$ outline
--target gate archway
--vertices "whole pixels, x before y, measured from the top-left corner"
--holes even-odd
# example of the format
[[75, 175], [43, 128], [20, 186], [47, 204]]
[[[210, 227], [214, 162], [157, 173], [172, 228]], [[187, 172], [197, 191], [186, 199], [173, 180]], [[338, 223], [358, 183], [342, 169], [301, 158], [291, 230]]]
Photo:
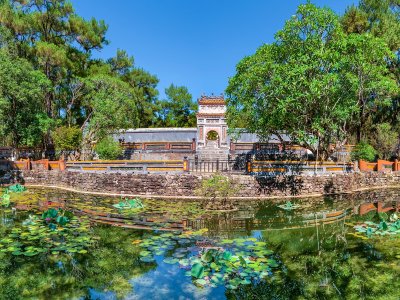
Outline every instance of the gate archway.
[[218, 148], [219, 146], [219, 136], [218, 132], [214, 130], [211, 130], [207, 132], [206, 139], [206, 145], [209, 147], [213, 147]]

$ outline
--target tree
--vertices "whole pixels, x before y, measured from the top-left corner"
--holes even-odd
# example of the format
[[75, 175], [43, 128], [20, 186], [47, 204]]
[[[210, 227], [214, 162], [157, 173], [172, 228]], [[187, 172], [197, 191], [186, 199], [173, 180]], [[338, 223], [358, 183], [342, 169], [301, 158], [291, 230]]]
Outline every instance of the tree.
[[229, 198], [233, 196], [240, 189], [240, 185], [238, 185], [231, 178], [224, 176], [220, 174], [214, 174], [208, 178], [204, 178], [201, 182], [199, 187], [196, 191], [196, 194], [204, 199], [203, 206], [208, 210], [231, 210], [235, 208], [231, 202], [230, 204]]
[[326, 8], [320, 9], [311, 4], [299, 5], [297, 13], [285, 25], [283, 29], [276, 34], [276, 41], [271, 45], [262, 45], [254, 55], [245, 58], [238, 64], [236, 75], [230, 79], [227, 90], [228, 98], [228, 123], [231, 128], [245, 119], [247, 124], [247, 130], [258, 134], [263, 139], [267, 139], [270, 134], [276, 134], [283, 142], [283, 133], [289, 135], [292, 141], [310, 149], [316, 156], [321, 155], [323, 159], [328, 157], [332, 150], [330, 146], [333, 142], [343, 144], [345, 141], [349, 122], [352, 116], [357, 111], [356, 98], [349, 96], [346, 77], [342, 71], [343, 57], [346, 49], [345, 36], [339, 22], [339, 18], [330, 10]]
[[138, 124], [138, 116], [136, 103], [136, 99], [142, 95], [136, 95], [136, 91], [130, 88], [128, 84], [117, 78], [105, 75], [96, 75], [85, 80], [85, 94], [83, 106], [85, 116], [87, 116], [82, 126], [83, 134], [83, 142], [84, 150], [89, 150], [91, 145], [118, 130], [132, 128]]
[[360, 141], [354, 148], [351, 154], [352, 160], [356, 161], [357, 160], [365, 160], [369, 162], [371, 162], [375, 160], [377, 153], [377, 152], [373, 146], [369, 144], [365, 141]]
[[[399, 58], [400, 40], [400, 4], [399, 0], [361, 0], [358, 7], [352, 6], [347, 9], [342, 19], [342, 24], [345, 30], [349, 35], [354, 33], [361, 34], [368, 33], [383, 40], [391, 51], [397, 55], [395, 57], [391, 56], [387, 63], [387, 68], [399, 86], [400, 78], [400, 62]], [[400, 97], [397, 91], [391, 98], [386, 100], [383, 106], [375, 106], [376, 111], [369, 121], [371, 123], [382, 123], [389, 122], [393, 126], [400, 123], [399, 117], [400, 113]], [[363, 128], [366, 132], [371, 128]]]
[[87, 21], [76, 14], [70, 2], [65, 0], [29, 0], [25, 1], [3, 1], [0, 6], [0, 25], [8, 29], [11, 33], [17, 46], [19, 56], [27, 59], [33, 63], [35, 67], [41, 69], [52, 84], [52, 89], [48, 91], [44, 98], [45, 109], [49, 117], [55, 118], [60, 109], [58, 98], [58, 92], [63, 84], [74, 74], [82, 72], [83, 67], [91, 51], [95, 49], [101, 49], [107, 42], [105, 38], [107, 27], [104, 22], [93, 19]]
[[122, 154], [122, 148], [117, 141], [113, 140], [112, 137], [107, 136], [101, 140], [96, 144], [95, 149], [96, 153], [98, 154], [100, 159], [113, 160], [119, 158]]
[[165, 89], [165, 93], [167, 96], [167, 100], [161, 100], [157, 102], [157, 110], [156, 114], [158, 118], [158, 122], [157, 125], [163, 127], [196, 127], [196, 117], [197, 105], [192, 100], [192, 96], [189, 92], [187, 88], [183, 86], [176, 86], [172, 84], [167, 88]]
[[[54, 142], [55, 148], [57, 151], [61, 152], [61, 155], [64, 155], [65, 150], [67, 153], [72, 151], [75, 152], [80, 150], [82, 139], [82, 132], [80, 128], [76, 127], [61, 126], [55, 129], [52, 133], [52, 137]], [[78, 157], [74, 155], [70, 158], [75, 159]]]
[[136, 105], [138, 113], [140, 116], [138, 127], [149, 127], [154, 125], [155, 120], [154, 115], [154, 111], [156, 107], [156, 98], [158, 94], [156, 87], [158, 81], [157, 77], [142, 69], [134, 66], [134, 58], [129, 56], [125, 51], [118, 49], [116, 56], [108, 60], [108, 63], [111, 67], [111, 72], [125, 82], [128, 83], [131, 88], [135, 90], [138, 96]]
[[347, 9], [341, 21], [344, 29], [347, 34], [356, 33], [360, 34], [365, 33], [367, 32], [369, 25], [368, 17], [367, 13], [363, 11], [357, 7], [353, 5], [348, 8]]
[[388, 123], [382, 123], [375, 126], [375, 134], [373, 135], [373, 139], [371, 139], [371, 143], [377, 151], [380, 158], [388, 160], [392, 158], [395, 155], [396, 149], [399, 144], [399, 133]]
[[[115, 57], [105, 60], [92, 58], [93, 51], [98, 50], [108, 43], [105, 37], [107, 26], [104, 22], [94, 19], [86, 20], [76, 14], [70, 2], [66, 0], [28, 0], [24, 1], [2, 0], [0, 4], [0, 48], [17, 57], [25, 59], [30, 62], [34, 69], [40, 71], [51, 84], [44, 95], [37, 98], [42, 103], [33, 102], [36, 110], [26, 110], [27, 114], [37, 115], [38, 122], [49, 129], [41, 133], [45, 147], [53, 142], [49, 128], [51, 124], [70, 127], [80, 127], [83, 132], [83, 145], [86, 147], [109, 132], [137, 126], [151, 126], [155, 123], [154, 109], [158, 92], [156, 88], [158, 80], [155, 76], [134, 65], [134, 60], [124, 50], [118, 50]], [[115, 108], [115, 116], [110, 116], [96, 105], [106, 101], [108, 91], [111, 97], [115, 96], [116, 103], [112, 104], [112, 100], [108, 97], [105, 109]], [[107, 121], [99, 120], [102, 114]], [[103, 82], [105, 87], [99, 86]], [[122, 117], [119, 112], [125, 113]]]
[[47, 116], [43, 113], [43, 104], [41, 100], [50, 86], [50, 83], [44, 75], [39, 71], [35, 71], [30, 63], [24, 59], [9, 56], [4, 50], [0, 50], [0, 135], [4, 138], [9, 136], [13, 147], [26, 146], [38, 146], [42, 141], [42, 134], [50, 128], [51, 123]]
[[387, 62], [394, 58], [393, 54], [382, 39], [373, 37], [369, 34], [352, 34], [347, 37], [346, 46], [347, 50], [345, 64], [347, 69], [346, 77], [349, 82], [351, 92], [357, 100], [358, 111], [358, 115], [355, 119], [355, 131], [358, 143], [369, 133], [362, 132], [368, 128], [364, 128], [368, 119], [372, 119], [378, 110], [386, 109], [392, 105], [392, 96], [398, 93], [398, 85], [387, 67]]

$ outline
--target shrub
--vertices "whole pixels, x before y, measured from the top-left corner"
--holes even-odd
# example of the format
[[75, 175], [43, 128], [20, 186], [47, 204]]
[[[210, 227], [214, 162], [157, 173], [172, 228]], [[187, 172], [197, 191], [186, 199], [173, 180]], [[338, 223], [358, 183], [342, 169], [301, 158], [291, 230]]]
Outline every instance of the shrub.
[[55, 148], [58, 151], [74, 151], [79, 149], [81, 145], [82, 137], [82, 132], [79, 127], [74, 127], [60, 126], [62, 127], [58, 127], [52, 134], [52, 137], [54, 142]]
[[108, 137], [104, 138], [96, 144], [95, 149], [96, 153], [98, 154], [100, 159], [103, 159], [110, 160], [119, 158], [122, 154], [122, 148], [119, 143], [119, 142], [115, 141], [112, 137]]
[[374, 161], [377, 154], [377, 152], [374, 148], [374, 147], [364, 141], [361, 141], [360, 143], [355, 146], [351, 154], [352, 160], [365, 160], [370, 162]]
[[211, 177], [203, 179], [200, 186], [196, 191], [196, 194], [199, 196], [204, 197], [205, 201], [205, 205], [207, 209], [220, 209], [224, 210], [233, 208], [232, 204], [228, 202], [229, 198], [235, 194], [239, 189], [240, 187], [235, 184], [231, 178], [218, 174], [213, 174]]

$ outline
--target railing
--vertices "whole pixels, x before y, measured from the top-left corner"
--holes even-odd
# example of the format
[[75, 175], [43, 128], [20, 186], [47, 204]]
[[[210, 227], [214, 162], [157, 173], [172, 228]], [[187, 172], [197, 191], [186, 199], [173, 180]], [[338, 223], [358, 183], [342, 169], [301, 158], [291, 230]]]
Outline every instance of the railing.
[[365, 162], [367, 161], [360, 160], [359, 163], [359, 167], [360, 171], [365, 172], [377, 171], [381, 172], [400, 171], [400, 163], [397, 159], [393, 162], [384, 160], [379, 160], [375, 163]]
[[245, 173], [245, 165], [241, 166], [237, 164], [236, 160], [207, 160], [191, 159], [187, 161], [189, 165], [188, 170], [193, 173], [215, 173], [219, 172], [224, 173]]
[[322, 162], [304, 161], [249, 161], [247, 167], [247, 173], [251, 175], [276, 176], [282, 174], [289, 175], [310, 174], [343, 173], [354, 172], [354, 165], [351, 163]]
[[136, 152], [140, 151], [155, 152], [191, 152], [195, 151], [196, 147], [194, 142], [159, 142], [137, 143], [130, 143], [124, 142], [120, 145], [127, 151]]
[[51, 161], [47, 159], [37, 160], [38, 161], [33, 161], [29, 159], [24, 160], [15, 161], [7, 160], [0, 160], [0, 169], [9, 170], [61, 170], [65, 170], [65, 161], [62, 160], [58, 161]]
[[70, 161], [66, 163], [66, 169], [72, 171], [122, 171], [138, 173], [161, 172], [168, 172], [179, 173], [184, 171], [184, 162], [181, 160], [165, 160], [161, 161], [147, 160], [101, 160], [97, 161]]

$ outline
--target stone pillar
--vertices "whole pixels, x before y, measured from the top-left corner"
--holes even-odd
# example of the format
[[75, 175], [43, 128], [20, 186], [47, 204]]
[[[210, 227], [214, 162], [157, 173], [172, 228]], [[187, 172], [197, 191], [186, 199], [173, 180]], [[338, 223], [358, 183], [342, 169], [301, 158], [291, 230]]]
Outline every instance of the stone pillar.
[[367, 164], [367, 162], [363, 160], [359, 160], [359, 164], [357, 165], [359, 165], [359, 169], [361, 172], [366, 171], [368, 171]]
[[59, 167], [60, 171], [65, 171], [66, 169], [66, 161], [64, 160], [60, 160], [59, 163]]
[[183, 171], [185, 172], [189, 172], [190, 170], [189, 161], [186, 156], [185, 158], [184, 156], [183, 165]]
[[191, 147], [193, 152], [196, 152], [196, 140], [194, 137], [192, 140], [192, 147]]

